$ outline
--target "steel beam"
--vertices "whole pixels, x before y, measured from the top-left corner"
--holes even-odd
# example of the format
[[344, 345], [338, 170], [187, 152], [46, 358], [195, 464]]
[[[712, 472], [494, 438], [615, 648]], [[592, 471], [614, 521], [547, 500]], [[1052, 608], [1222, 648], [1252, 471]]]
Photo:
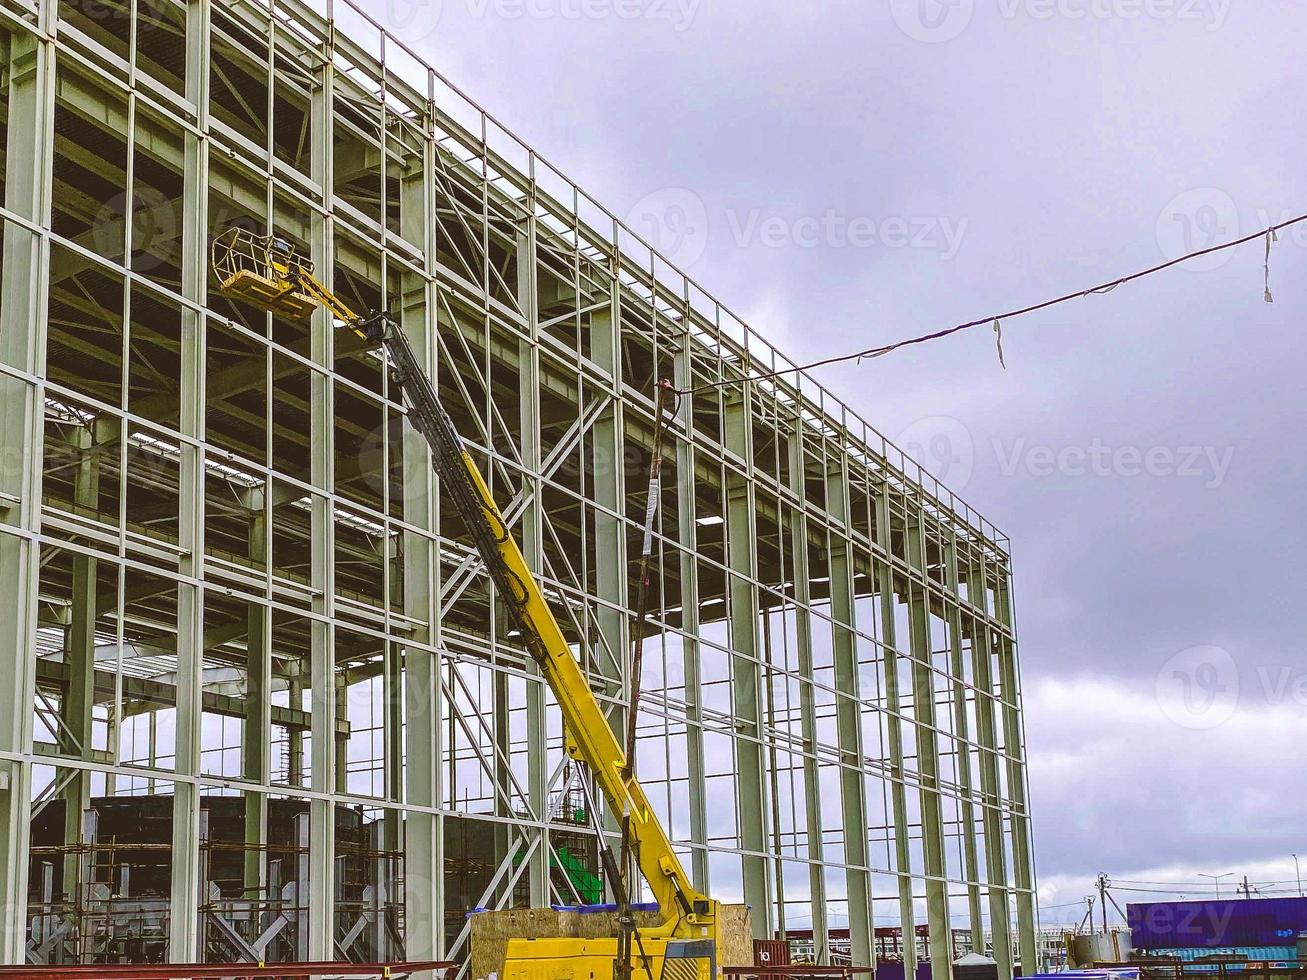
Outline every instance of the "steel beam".
[[[596, 311], [591, 318], [592, 357], [605, 374], [601, 396], [610, 402], [593, 426], [592, 447], [586, 470], [594, 503], [594, 536], [587, 559], [593, 563], [595, 583], [595, 641], [588, 645], [592, 660], [585, 666], [592, 679], [601, 682], [611, 693], [627, 690], [627, 668], [631, 651], [627, 613], [627, 561], [626, 536], [622, 516], [625, 512], [624, 408], [621, 396], [623, 373], [621, 326], [621, 289], [613, 282], [607, 307]], [[609, 721], [621, 739], [627, 717], [623, 705], [616, 705], [609, 711]], [[615, 833], [619, 826], [608, 807], [601, 808], [604, 828]]]
[[[246, 618], [246, 710], [242, 726], [242, 776], [249, 782], [264, 786], [271, 782], [272, 711], [270, 698], [272, 690], [271, 619], [268, 608], [260, 603], [248, 603]], [[266, 864], [263, 847], [267, 842], [268, 802], [265, 793], [248, 791], [244, 794], [245, 812], [244, 838], [248, 848], [244, 856], [244, 885], [247, 894], [262, 894], [267, 885]], [[259, 495], [259, 509], [250, 512], [249, 553], [257, 567], [270, 568], [270, 555], [266, 501]]]
[[1010, 638], [1013, 617], [1008, 574], [1006, 568], [998, 570], [995, 597], [995, 616], [1006, 629], [997, 635], [997, 657], [1001, 679], [1004, 746], [1008, 767], [1009, 816], [1012, 845], [1013, 880], [1017, 910], [1018, 948], [1024, 975], [1037, 972], [1039, 968], [1036, 945], [1035, 884], [1027, 802], [1028, 798], [1027, 775], [1025, 766], [1024, 731], [1016, 643]]
[[[830, 941], [824, 868], [823, 831], [824, 809], [820, 791], [820, 774], [816, 757], [817, 735], [816, 709], [813, 685], [813, 644], [811, 624], [811, 594], [808, 546], [810, 535], [806, 510], [795, 507], [789, 539], [794, 597], [794, 608], [800, 699], [800, 724], [803, 750], [804, 802], [810, 897], [816, 963], [830, 963]], [[790, 487], [797, 499], [802, 500], [805, 494], [804, 457], [801, 420], [795, 416], [789, 440]]]
[[951, 677], [953, 720], [957, 748], [956, 763], [962, 797], [959, 802], [961, 826], [959, 830], [963, 851], [963, 869], [973, 949], [984, 952], [984, 918], [979, 880], [975, 801], [976, 787], [973, 780], [971, 743], [974, 735], [967, 710], [967, 701], [973, 697], [966, 683], [963, 618], [961, 607], [957, 535], [951, 532], [943, 546], [946, 583], [949, 595], [946, 601], [950, 641], [949, 658]]
[[[1008, 889], [1003, 804], [1000, 792], [998, 736], [998, 715], [990, 626], [978, 620], [973, 643], [973, 670], [977, 691], [976, 708], [984, 842], [991, 941], [991, 957], [997, 962], [1000, 980], [1010, 980], [1014, 976], [1011, 936], [1011, 912]], [[969, 576], [969, 597], [984, 610], [986, 591], [985, 573], [982, 566], [973, 566]]]
[[752, 467], [751, 389], [728, 393], [723, 429], [727, 454], [725, 501], [728, 573], [727, 593], [730, 634], [737, 811], [742, 856], [744, 901], [753, 908], [752, 925], [755, 938], [769, 938], [772, 933], [772, 892], [768, 869], [768, 833], [767, 778], [761, 741], [763, 720], [758, 636], [760, 609], [757, 587], [756, 527], [754, 504], [754, 483], [747, 474]]
[[[72, 590], [69, 623], [65, 629], [64, 654], [67, 672], [58, 718], [58, 744], [62, 754], [87, 761], [93, 760], [93, 709], [95, 702], [95, 649], [96, 613], [100, 603], [98, 592], [98, 559], [91, 554], [79, 552], [72, 556]], [[98, 509], [100, 488], [100, 460], [91, 443], [91, 432], [79, 428], [77, 435], [77, 460], [74, 481], [74, 508], [92, 514]], [[70, 775], [61, 793], [65, 805], [63, 839], [65, 845], [81, 842], [84, 812], [90, 807], [90, 772], [79, 768]], [[85, 883], [81, 879], [82, 857], [70, 851], [63, 859], [62, 891], [73, 901]]]
[[[518, 354], [520, 455], [523, 466], [522, 482], [526, 503], [517, 526], [518, 542], [528, 566], [537, 577], [545, 573], [544, 535], [547, 518], [543, 504], [541, 429], [539, 316], [537, 298], [537, 230], [533, 198], [523, 202], [528, 212], [518, 227], [516, 297], [526, 322], [527, 339], [520, 341]], [[530, 807], [537, 820], [548, 821], [548, 782], [547, 733], [545, 687], [536, 664], [528, 658], [527, 672], [532, 679], [526, 684], [527, 744], [528, 760], [527, 787]], [[531, 853], [528, 875], [531, 906], [538, 908], [551, 904], [549, 831], [541, 830], [540, 845]]]
[[[440, 640], [436, 598], [438, 578], [436, 534], [439, 506], [428, 447], [421, 435], [404, 422], [401, 441], [403, 512], [408, 527], [403, 532], [403, 609], [406, 617], [420, 625], [411, 633], [412, 644], [405, 649], [403, 674], [406, 750], [403, 754], [407, 803], [417, 808], [404, 814], [405, 953], [416, 959], [432, 959], [445, 951], [444, 817], [436, 811], [444, 802], [442, 759], [447, 749], [441, 722], [444, 704], [440, 657], [430, 648]], [[421, 271], [401, 273], [401, 293], [406, 301], [398, 313], [413, 349], [432, 377], [438, 378], [435, 354], [438, 301], [434, 275], [435, 222], [433, 186], [428, 176], [436, 150], [432, 120], [426, 120], [422, 163], [400, 183], [400, 235], [420, 247], [423, 258]], [[433, 973], [418, 974], [418, 980], [433, 980]]]
[[[683, 634], [681, 638], [686, 704], [686, 735], [690, 841], [692, 846], [689, 872], [696, 888], [709, 894], [708, 830], [706, 778], [703, 731], [704, 720], [700, 646], [697, 638], [700, 634], [700, 604], [697, 553], [696, 484], [696, 451], [691, 440], [673, 436], [677, 503], [677, 539], [682, 545], [677, 562], [680, 581]], [[691, 351], [689, 333], [682, 333], [674, 364], [674, 384], [683, 389], [691, 386]], [[682, 397], [677, 416], [678, 423], [687, 433], [693, 430], [693, 393]]]
[[[903, 960], [906, 977], [914, 977], [916, 968], [915, 913], [905, 772], [902, 703], [899, 663], [901, 658], [895, 620], [895, 574], [891, 563], [881, 562], [874, 566], [880, 600], [883, 670], [890, 756], [889, 763], [896, 877], [898, 885]], [[878, 542], [884, 554], [892, 553], [891, 516], [888, 486], [882, 486], [875, 496]]]
[[[197, 776], [201, 770], [204, 631], [204, 595], [202, 583], [205, 575], [204, 548], [204, 450], [186, 441], [179, 450], [179, 572], [192, 580], [178, 583], [175, 765], [178, 775]], [[185, 87], [187, 97], [197, 108], [197, 130], [184, 135], [183, 198], [182, 295], [202, 309], [207, 295], [208, 267], [207, 241], [210, 6], [207, 0], [189, 0], [186, 9]], [[198, 913], [202, 898], [199, 880], [200, 816], [199, 786], [187, 779], [174, 783], [169, 957], [186, 963], [201, 958]], [[187, 306], [182, 312], [179, 390], [180, 416], [177, 430], [199, 443], [204, 440], [206, 315]]]
[[[0, 698], [0, 750], [24, 760], [0, 762], [0, 884], [7, 900], [0, 906], [0, 962], [20, 964], [25, 958], [32, 777], [33, 703], [35, 699], [34, 657], [40, 553], [35, 538], [41, 527], [43, 424], [43, 387], [38, 379], [44, 375], [44, 330], [47, 307], [48, 240], [6, 220], [3, 225], [3, 260], [0, 270], [0, 364], [19, 375], [0, 374], [0, 578], [7, 586], [0, 590], [0, 674], [8, 679], [6, 695]], [[25, 26], [14, 26], [8, 38], [5, 72], [8, 121], [6, 136], [4, 206], [36, 227], [50, 226], [55, 54], [54, 44]], [[39, 27], [48, 29], [54, 5], [47, 4]]]
[[[312, 620], [310, 638], [313, 720], [311, 759], [311, 785], [316, 791], [338, 792], [345, 774], [338, 770], [333, 734], [337, 705], [335, 666], [335, 525], [333, 500], [315, 493], [311, 506], [310, 582], [314, 592], [313, 611], [324, 618]], [[335, 802], [315, 797], [310, 803], [308, 956], [327, 961], [335, 956]], [[310, 327], [313, 364], [318, 365], [310, 380], [311, 482], [317, 488], [328, 491], [334, 487], [334, 434], [335, 404], [332, 372], [335, 334], [331, 314], [321, 307], [313, 314]], [[333, 195], [334, 103], [336, 68], [329, 56], [317, 69], [316, 87], [310, 99], [311, 135], [309, 156], [311, 176], [329, 204]], [[329, 289], [333, 287], [334, 213], [312, 211], [308, 249], [322, 282]], [[336, 28], [331, 26], [326, 51], [330, 52]]]
[[848, 538], [850, 513], [848, 459], [842, 455], [826, 461], [825, 486], [826, 506], [832, 520], [829, 551], [833, 654], [836, 694], [836, 720], [840, 765], [839, 769], [851, 954], [853, 964], [874, 963], [874, 938], [865, 781], [863, 775], [863, 757], [858, 653], [854, 634], [855, 622], [852, 546]]
[[949, 980], [952, 976], [952, 927], [949, 909], [940, 777], [939, 743], [930, 619], [930, 601], [925, 587], [917, 577], [926, 578], [925, 536], [920, 513], [908, 516], [907, 539], [908, 559], [916, 574], [908, 579], [909, 624], [916, 750], [920, 780], [920, 813], [923, 847], [927, 920], [929, 932], [929, 954], [933, 980]]

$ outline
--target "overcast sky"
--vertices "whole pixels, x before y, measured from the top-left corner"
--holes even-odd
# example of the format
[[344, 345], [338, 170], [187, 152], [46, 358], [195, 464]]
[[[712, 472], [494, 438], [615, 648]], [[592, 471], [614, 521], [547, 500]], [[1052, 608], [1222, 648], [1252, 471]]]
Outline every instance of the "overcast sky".
[[[1258, 0], [437, 0], [365, 0], [376, 16], [612, 210], [661, 240], [688, 272], [798, 360], [863, 348], [1076, 290], [1307, 210], [1307, 140], [1297, 111], [1307, 79], [1302, 5]], [[1307, 225], [1276, 243], [1270, 261], [1272, 304], [1265, 303], [1261, 244], [1003, 326], [1004, 371], [989, 328], [819, 376], [888, 436], [899, 439], [1012, 538], [1038, 862], [1045, 923], [1071, 918], [1097, 871], [1136, 881], [1191, 882], [1190, 897], [1211, 892], [1196, 874], [1234, 872], [1260, 882], [1293, 880], [1292, 852], [1306, 849], [1307, 664], [1300, 631], [1304, 574], [1304, 315], [1307, 311]]]

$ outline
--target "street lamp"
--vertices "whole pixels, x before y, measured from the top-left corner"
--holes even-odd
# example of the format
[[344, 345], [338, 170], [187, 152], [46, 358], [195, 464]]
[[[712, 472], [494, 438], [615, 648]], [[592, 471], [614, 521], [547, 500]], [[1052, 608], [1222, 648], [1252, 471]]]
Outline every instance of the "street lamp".
[[1297, 880], [1298, 892], [1299, 898], [1303, 897], [1302, 880], [1299, 865], [1299, 860], [1298, 856], [1295, 852], [1292, 856], [1293, 856], [1295, 867], [1295, 873]]
[[1198, 873], [1199, 877], [1209, 878], [1214, 881], [1216, 890], [1216, 899], [1220, 901], [1220, 879], [1233, 875], [1233, 872], [1230, 872], [1217, 875]]

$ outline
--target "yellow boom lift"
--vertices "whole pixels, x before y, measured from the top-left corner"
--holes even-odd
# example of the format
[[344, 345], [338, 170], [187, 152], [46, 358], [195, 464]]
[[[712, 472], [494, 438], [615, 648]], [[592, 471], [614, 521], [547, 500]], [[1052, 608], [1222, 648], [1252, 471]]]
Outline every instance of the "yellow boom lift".
[[315, 278], [313, 265], [287, 241], [231, 227], [212, 242], [210, 259], [221, 293], [289, 318], [304, 318], [321, 305], [331, 313], [338, 328], [349, 329], [368, 342], [385, 348], [412, 424], [427, 440], [441, 488], [460, 516], [512, 620], [558, 702], [565, 723], [567, 753], [590, 768], [613, 814], [624, 826], [624, 840], [657, 900], [659, 924], [636, 932], [631, 918], [629, 897], [612, 852], [600, 838], [600, 853], [620, 910], [621, 936], [601, 939], [555, 938], [509, 939], [503, 980], [624, 980], [637, 970], [645, 980], [717, 980], [718, 903], [694, 888], [625, 756], [492, 496], [401, 328], [387, 311], [358, 315]]

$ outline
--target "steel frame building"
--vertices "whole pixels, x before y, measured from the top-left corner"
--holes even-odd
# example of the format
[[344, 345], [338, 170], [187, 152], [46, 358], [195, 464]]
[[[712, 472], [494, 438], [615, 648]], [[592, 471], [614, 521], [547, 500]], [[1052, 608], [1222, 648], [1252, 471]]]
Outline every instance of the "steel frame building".
[[680, 400], [656, 538], [658, 605], [639, 720], [641, 774], [701, 888], [751, 905], [759, 937], [807, 929], [824, 959], [831, 928], [847, 929], [852, 960], [872, 959], [874, 925], [928, 926], [936, 979], [948, 975], [951, 926], [989, 935], [1006, 976], [1012, 939], [1034, 963], [1034, 886], [1007, 539], [809, 377], [742, 382], [790, 362], [417, 57], [344, 1], [0, 0], [0, 201], [0, 678], [0, 868], [5, 892], [2, 961], [445, 958], [465, 953], [467, 907], [576, 899], [558, 864], [556, 841], [592, 841], [570, 801], [584, 778], [565, 763], [558, 715], [434, 487], [424, 444], [408, 432], [384, 361], [334, 333], [325, 312], [295, 323], [232, 305], [211, 290], [206, 243], [232, 221], [292, 238], [355, 309], [389, 307], [399, 315], [506, 507], [616, 725], [622, 718], [654, 378], [730, 383]]

